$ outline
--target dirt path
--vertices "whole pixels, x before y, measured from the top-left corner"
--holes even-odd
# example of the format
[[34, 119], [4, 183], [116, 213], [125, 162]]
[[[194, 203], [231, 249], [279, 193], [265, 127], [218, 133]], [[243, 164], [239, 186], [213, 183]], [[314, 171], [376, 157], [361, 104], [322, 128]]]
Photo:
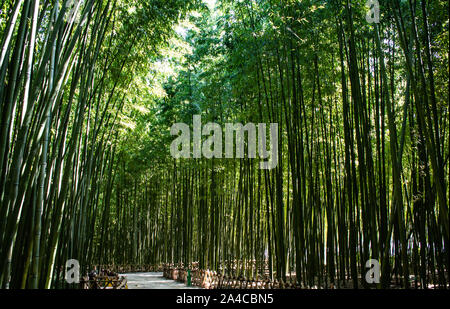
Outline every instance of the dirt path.
[[187, 287], [185, 284], [164, 278], [162, 272], [151, 272], [147, 273], [137, 273], [121, 274], [121, 276], [126, 276], [128, 283], [128, 288], [131, 289], [195, 289], [198, 287]]

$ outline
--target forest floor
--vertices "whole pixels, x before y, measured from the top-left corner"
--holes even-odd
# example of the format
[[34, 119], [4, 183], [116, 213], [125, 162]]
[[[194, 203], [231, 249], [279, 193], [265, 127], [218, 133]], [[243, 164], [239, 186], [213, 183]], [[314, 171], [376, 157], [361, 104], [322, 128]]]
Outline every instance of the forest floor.
[[164, 278], [162, 272], [148, 272], [146, 273], [136, 273], [120, 274], [120, 276], [125, 276], [127, 279], [128, 289], [196, 289], [199, 287], [187, 287], [185, 284]]

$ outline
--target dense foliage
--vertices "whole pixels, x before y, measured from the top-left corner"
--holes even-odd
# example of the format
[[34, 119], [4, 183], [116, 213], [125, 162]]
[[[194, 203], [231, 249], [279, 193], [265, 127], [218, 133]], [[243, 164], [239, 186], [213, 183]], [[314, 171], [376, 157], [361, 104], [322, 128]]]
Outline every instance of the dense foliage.
[[[3, 1], [0, 28], [2, 51], [0, 64], [1, 130], [0, 191], [1, 283], [3, 287], [50, 287], [61, 281], [65, 260], [77, 258], [86, 269], [92, 265], [159, 265], [163, 263], [214, 270], [248, 278], [265, 277], [284, 281], [291, 280], [303, 287], [365, 287], [366, 262], [374, 258], [382, 263], [382, 287], [449, 287], [449, 114], [448, 1], [394, 0], [380, 1], [380, 24], [366, 21], [367, 8], [363, 0], [304, 0], [210, 1], [208, 5], [179, 0], [117, 1]], [[273, 170], [259, 170], [259, 159], [175, 159], [170, 156], [171, 126], [179, 121], [192, 125], [193, 115], [201, 115], [203, 123], [279, 123], [279, 165]]]

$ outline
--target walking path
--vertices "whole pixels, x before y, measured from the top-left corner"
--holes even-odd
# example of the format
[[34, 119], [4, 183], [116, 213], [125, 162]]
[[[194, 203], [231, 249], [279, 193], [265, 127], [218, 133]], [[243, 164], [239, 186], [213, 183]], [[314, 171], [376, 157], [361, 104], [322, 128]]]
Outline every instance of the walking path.
[[147, 273], [136, 273], [122, 274], [119, 276], [125, 276], [127, 279], [128, 289], [197, 289], [197, 287], [187, 287], [184, 283], [180, 283], [175, 281], [164, 278], [162, 272], [149, 272]]

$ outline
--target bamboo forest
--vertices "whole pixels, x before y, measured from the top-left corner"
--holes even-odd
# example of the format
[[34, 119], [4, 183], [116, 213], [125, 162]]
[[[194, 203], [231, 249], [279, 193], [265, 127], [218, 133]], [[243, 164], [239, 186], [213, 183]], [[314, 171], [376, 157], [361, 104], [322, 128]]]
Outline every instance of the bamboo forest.
[[104, 269], [119, 274], [130, 272], [162, 272], [165, 277], [205, 288], [332, 289], [450, 289], [449, 202], [450, 198], [449, 21], [449, 2], [442, 0], [0, 0], [0, 289], [76, 289], [65, 274], [68, 261], [77, 260], [81, 277], [93, 269]]

